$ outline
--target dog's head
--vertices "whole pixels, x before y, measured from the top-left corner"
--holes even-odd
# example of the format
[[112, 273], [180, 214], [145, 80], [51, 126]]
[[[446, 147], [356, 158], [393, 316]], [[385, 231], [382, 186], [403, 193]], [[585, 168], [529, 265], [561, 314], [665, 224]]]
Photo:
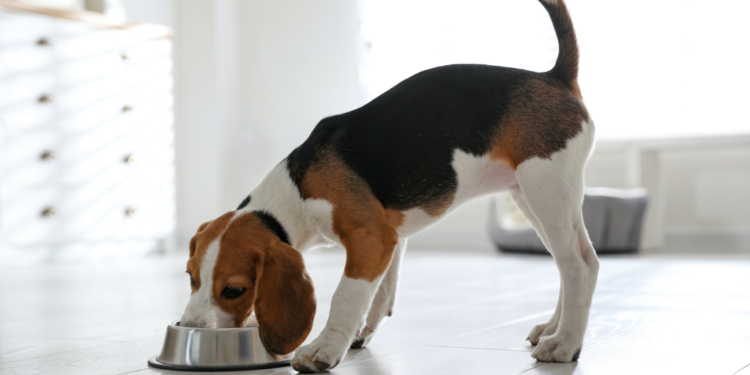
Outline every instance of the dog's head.
[[316, 307], [313, 284], [305, 269], [300, 253], [281, 240], [275, 232], [269, 229], [257, 212], [236, 212], [232, 211], [202, 225], [190, 242], [190, 258], [187, 264], [192, 293], [181, 322], [183, 326], [214, 328], [243, 327], [253, 311], [256, 315], [263, 343], [268, 351], [275, 354], [287, 354], [301, 345], [311, 330]]

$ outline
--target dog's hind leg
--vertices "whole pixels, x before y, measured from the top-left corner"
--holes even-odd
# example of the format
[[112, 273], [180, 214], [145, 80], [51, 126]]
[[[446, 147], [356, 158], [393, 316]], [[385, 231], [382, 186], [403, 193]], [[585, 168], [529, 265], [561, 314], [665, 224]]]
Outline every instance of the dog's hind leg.
[[527, 204], [527, 208], [535, 219], [548, 248], [559, 270], [561, 279], [561, 300], [559, 312], [559, 323], [554, 333], [549, 336], [541, 338], [532, 356], [540, 361], [555, 362], [569, 362], [578, 358], [581, 350], [593, 293], [598, 273], [599, 263], [584, 226], [581, 208], [583, 199], [583, 170], [590, 152], [593, 135], [593, 124], [584, 123], [583, 131], [567, 142], [566, 148], [551, 155], [550, 159], [532, 158], [519, 165], [516, 171], [516, 175], [521, 193]]
[[392, 314], [396, 296], [401, 260], [405, 252], [406, 246], [406, 238], [401, 238], [395, 249], [392, 260], [384, 276], [368, 313], [364, 327], [359, 332], [351, 346], [354, 349], [365, 347], [369, 343], [385, 317], [390, 317]]
[[[562, 306], [563, 285], [560, 281], [560, 289], [557, 304], [553, 314], [547, 322], [534, 326], [527, 338], [533, 345], [537, 345], [541, 337], [553, 335], [558, 327]], [[533, 226], [543, 243], [546, 249], [550, 249], [549, 243], [538, 220], [531, 211], [525, 198], [519, 187], [510, 190], [509, 193], [525, 216]]]

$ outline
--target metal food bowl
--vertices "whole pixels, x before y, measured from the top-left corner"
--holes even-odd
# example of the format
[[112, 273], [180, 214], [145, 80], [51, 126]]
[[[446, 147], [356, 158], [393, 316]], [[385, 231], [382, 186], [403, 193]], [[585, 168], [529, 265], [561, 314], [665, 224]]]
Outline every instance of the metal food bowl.
[[262, 369], [289, 365], [294, 352], [284, 355], [277, 355], [269, 353], [262, 343], [258, 327], [228, 328], [217, 329], [209, 328], [181, 327], [179, 321], [173, 323], [168, 326], [161, 354], [148, 360], [148, 364], [153, 367], [170, 370], [187, 371], [228, 371]]

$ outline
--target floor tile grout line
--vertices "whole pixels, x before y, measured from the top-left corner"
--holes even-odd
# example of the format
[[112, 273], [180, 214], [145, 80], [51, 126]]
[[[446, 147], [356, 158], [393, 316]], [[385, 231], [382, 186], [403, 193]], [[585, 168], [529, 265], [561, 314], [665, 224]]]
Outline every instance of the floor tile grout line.
[[[96, 349], [113, 345], [119, 344], [123, 344], [123, 342], [108, 342], [101, 345], [92, 347], [84, 348], [77, 349], [68, 351], [49, 354], [32, 357], [26, 358], [5, 362], [0, 362], [0, 365], [4, 365], [11, 364], [15, 362], [41, 358], [46, 357], [69, 353], [81, 351], [86, 350]], [[148, 339], [144, 338], [142, 339], [137, 339], [139, 340]], [[132, 341], [137, 341], [136, 339]], [[151, 336], [154, 337], [156, 336]]]
[[510, 292], [502, 294], [498, 294], [490, 297], [486, 297], [453, 305], [440, 307], [424, 312], [420, 312], [409, 314], [401, 314], [400, 317], [413, 317], [423, 315], [426, 313], [432, 313], [446, 311], [484, 303], [496, 301], [500, 301], [526, 295], [529, 293], [539, 293], [551, 290], [557, 288], [557, 287], [544, 288], [522, 291]]
[[739, 374], [739, 373], [745, 369], [750, 367], [750, 363], [749, 363], [732, 374], [733, 375]]
[[150, 338], [156, 336], [154, 335], [150, 336], [142, 337], [124, 341], [120, 340], [96, 339], [81, 338], [79, 339], [67, 338], [45, 337], [23, 336], [10, 336], [9, 338], [21, 339], [44, 340], [50, 340], [73, 341], [95, 342], [98, 343], [123, 343]]
[[140, 372], [148, 369], [152, 367], [149, 366], [147, 364], [145, 368], [143, 368], [126, 372], [115, 374], [117, 375], [132, 374], [130, 373]]
[[[459, 346], [441, 345], [435, 344], [438, 342], [448, 340], [470, 334], [482, 332], [487, 330], [501, 327], [506, 325], [518, 323], [514, 321], [506, 324], [459, 335], [425, 344], [424, 346], [434, 347], [455, 348], [468, 349], [489, 350], [517, 351], [522, 352], [526, 350], [503, 349], [495, 348], [472, 348]], [[641, 327], [622, 332], [622, 333], [608, 338], [600, 342], [595, 343], [589, 346], [584, 346], [583, 349], [589, 349], [611, 341], [625, 337], [646, 329], [649, 327], [644, 326]], [[520, 321], [524, 321], [528, 319], [520, 319]], [[750, 366], [749, 364], [745, 367]]]
[[348, 363], [340, 367], [335, 367], [337, 368], [341, 368], [346, 367], [352, 365], [364, 363], [369, 361], [386, 357], [395, 354], [407, 352], [426, 345], [416, 345], [416, 346], [390, 353], [380, 356], [370, 358], [359, 361]]
[[30, 360], [46, 357], [51, 356], [63, 354], [75, 352], [84, 350], [94, 349], [113, 345], [118, 343], [109, 343], [103, 345], [86, 348], [77, 349], [73, 350], [55, 353], [37, 356], [19, 359], [6, 362], [0, 362], [0, 365], [4, 365], [11, 364], [15, 362]]
[[[390, 353], [380, 356], [370, 358], [359, 361], [348, 363], [345, 365], [337, 368], [347, 367], [351, 365], [359, 364], [363, 363], [377, 359], [384, 358], [392, 355], [406, 352], [418, 349], [423, 347], [436, 348], [451, 348], [455, 349], [478, 350], [498, 351], [515, 352], [524, 352], [524, 351], [501, 349], [473, 348], [459, 347], [452, 347], [438, 346], [426, 344], [416, 345], [410, 348]], [[122, 375], [121, 373], [117, 375]]]
[[[487, 327], [466, 333], [446, 338], [431, 342], [424, 345], [429, 345], [437, 342], [461, 337], [481, 332], [492, 329], [503, 327], [508, 325], [530, 320], [541, 316], [550, 315], [555, 311], [553, 310], [548, 310], [541, 313], [533, 314], [527, 317], [521, 318], [497, 325]], [[613, 299], [614, 299], [618, 296], [616, 295], [594, 302], [592, 305], [607, 301]], [[484, 302], [488, 302], [494, 300], [498, 297], [488, 297]], [[545, 288], [537, 290], [539, 292], [549, 290]], [[505, 298], [499, 298], [500, 300]]]
[[543, 312], [534, 314], [521, 318], [516, 319], [503, 323], [483, 328], [469, 332], [453, 336], [432, 341], [424, 345], [429, 345], [437, 343], [442, 341], [459, 338], [465, 336], [482, 332], [518, 323], [534, 319], [540, 317], [553, 314], [554, 310], [548, 310]]
[[549, 362], [541, 362], [537, 361], [536, 365], [530, 368], [524, 370], [513, 375], [519, 375], [535, 369], [549, 364]]
[[648, 326], [641, 326], [643, 327], [636, 328], [619, 335], [614, 336], [600, 342], [599, 342], [587, 347], [584, 347], [584, 349], [589, 349], [603, 344], [615, 340], [623, 338], [644, 330], [648, 328]]
[[519, 352], [528, 352], [525, 350], [503, 349], [495, 348], [480, 348], [474, 347], [452, 346], [443, 346], [431, 345], [427, 344], [429, 345], [423, 345], [427, 347], [442, 348], [462, 349], [471, 350], [479, 350], [498, 351]]

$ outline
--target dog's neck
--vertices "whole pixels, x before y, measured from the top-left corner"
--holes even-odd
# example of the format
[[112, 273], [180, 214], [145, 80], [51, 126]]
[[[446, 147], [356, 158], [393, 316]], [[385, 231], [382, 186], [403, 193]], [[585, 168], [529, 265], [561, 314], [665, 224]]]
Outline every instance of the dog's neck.
[[275, 167], [264, 179], [261, 183], [250, 195], [250, 202], [241, 211], [262, 211], [272, 216], [277, 220], [287, 235], [290, 245], [300, 251], [306, 250], [318, 243], [320, 235], [306, 219], [303, 208], [303, 200], [297, 187], [290, 178], [287, 168], [287, 162], [285, 159]]

